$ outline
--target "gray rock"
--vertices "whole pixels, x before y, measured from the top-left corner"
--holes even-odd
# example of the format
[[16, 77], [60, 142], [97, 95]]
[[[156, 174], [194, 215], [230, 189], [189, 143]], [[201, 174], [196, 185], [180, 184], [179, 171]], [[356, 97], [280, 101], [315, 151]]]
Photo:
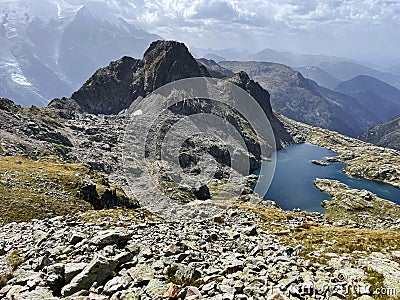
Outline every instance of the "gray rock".
[[82, 271], [88, 264], [86, 263], [67, 263], [65, 266], [65, 282], [69, 284], [72, 279], [74, 277]]
[[145, 293], [151, 297], [151, 299], [158, 299], [164, 296], [168, 290], [168, 287], [165, 282], [162, 281], [158, 279], [151, 279], [145, 288]]
[[103, 292], [108, 295], [111, 295], [117, 292], [118, 291], [125, 289], [128, 286], [129, 282], [127, 278], [122, 276], [118, 276], [113, 278], [106, 283], [104, 287]]
[[95, 256], [93, 260], [82, 270], [82, 272], [75, 276], [68, 285], [64, 286], [61, 292], [63, 296], [68, 296], [73, 294], [81, 290], [87, 290], [91, 287], [94, 282], [101, 284], [105, 282], [108, 278], [112, 277], [114, 271], [118, 263], [101, 256]]
[[129, 232], [126, 230], [122, 230], [118, 231], [114, 230], [106, 230], [108, 231], [103, 231], [98, 233], [96, 236], [91, 239], [91, 243], [97, 245], [102, 245], [119, 244], [125, 242], [129, 240], [131, 236]]

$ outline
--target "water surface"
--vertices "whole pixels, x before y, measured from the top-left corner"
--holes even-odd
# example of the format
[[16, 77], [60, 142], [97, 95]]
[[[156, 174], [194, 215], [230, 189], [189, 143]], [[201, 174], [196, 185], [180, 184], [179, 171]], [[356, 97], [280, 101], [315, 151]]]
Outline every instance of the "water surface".
[[[330, 196], [318, 190], [313, 183], [315, 178], [335, 179], [340, 181], [352, 188], [369, 190], [380, 197], [400, 204], [400, 189], [384, 183], [351, 177], [345, 174], [342, 170], [345, 164], [341, 163], [332, 163], [328, 166], [321, 166], [311, 163], [311, 160], [322, 160], [326, 157], [338, 155], [336, 153], [324, 148], [308, 143], [301, 143], [295, 144], [277, 152], [276, 167], [271, 185], [264, 199], [274, 200], [278, 205], [284, 209], [289, 210], [296, 208], [309, 211], [318, 211], [322, 212], [325, 210], [320, 206], [323, 200], [331, 200]], [[268, 173], [270, 163], [265, 163], [267, 168], [262, 168], [266, 178], [271, 175], [266, 173]]]

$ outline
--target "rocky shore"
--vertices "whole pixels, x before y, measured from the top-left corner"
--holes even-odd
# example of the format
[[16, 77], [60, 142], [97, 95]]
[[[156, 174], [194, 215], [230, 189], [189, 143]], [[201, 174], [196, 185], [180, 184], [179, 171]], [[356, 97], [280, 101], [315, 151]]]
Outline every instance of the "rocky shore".
[[346, 164], [344, 172], [352, 176], [385, 182], [394, 186], [400, 188], [400, 152], [396, 150], [377, 146], [340, 134], [336, 132], [304, 124], [279, 115], [279, 117], [284, 124], [286, 129], [291, 133], [294, 139], [298, 142], [302, 142], [306, 141], [319, 146], [327, 148], [339, 154], [334, 160], [342, 162]]

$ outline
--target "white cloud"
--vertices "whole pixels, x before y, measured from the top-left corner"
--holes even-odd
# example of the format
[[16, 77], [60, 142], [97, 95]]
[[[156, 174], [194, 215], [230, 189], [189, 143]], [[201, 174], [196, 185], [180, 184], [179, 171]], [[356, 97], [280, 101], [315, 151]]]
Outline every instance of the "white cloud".
[[[400, 29], [400, 0], [387, 1], [379, 0], [327, 0], [323, 1], [313, 0], [254, 0], [250, 1], [240, 0], [96, 0], [101, 2], [105, 2], [121, 15], [153, 33], [156, 33], [168, 39], [175, 39], [183, 41], [197, 47], [212, 47], [216, 48], [239, 47], [246, 47], [261, 48], [266, 46], [276, 48], [296, 45], [298, 50], [310, 51], [329, 50], [339, 52], [360, 43], [374, 45], [376, 51], [382, 46], [374, 44], [374, 39], [380, 43], [387, 43], [389, 48], [395, 45], [396, 49], [389, 49], [394, 53], [400, 47]], [[87, 0], [65, 0], [80, 3]], [[338, 41], [343, 41], [338, 45]]]

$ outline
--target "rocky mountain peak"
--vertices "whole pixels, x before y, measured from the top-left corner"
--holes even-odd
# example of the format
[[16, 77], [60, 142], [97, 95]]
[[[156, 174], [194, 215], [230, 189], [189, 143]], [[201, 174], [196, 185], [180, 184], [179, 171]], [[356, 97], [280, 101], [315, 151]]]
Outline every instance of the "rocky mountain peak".
[[197, 62], [190, 53], [187, 47], [182, 43], [174, 41], [164, 41], [160, 40], [152, 43], [149, 48], [145, 53], [143, 59], [145, 66], [146, 73], [145, 83], [145, 87], [148, 92], [155, 90], [163, 85], [180, 79], [203, 76], [210, 77], [210, 75], [206, 69], [200, 67]]
[[118, 60], [110, 63], [108, 66], [100, 69], [76, 92], [71, 97], [80, 107], [84, 111], [95, 114], [117, 114], [124, 109], [128, 108], [133, 101], [139, 97], [144, 97], [158, 88], [168, 83], [185, 78], [205, 76], [210, 78], [210, 75], [204, 66], [200, 66], [183, 43], [172, 41], [163, 41], [159, 40], [151, 44], [141, 60], [125, 56]]

